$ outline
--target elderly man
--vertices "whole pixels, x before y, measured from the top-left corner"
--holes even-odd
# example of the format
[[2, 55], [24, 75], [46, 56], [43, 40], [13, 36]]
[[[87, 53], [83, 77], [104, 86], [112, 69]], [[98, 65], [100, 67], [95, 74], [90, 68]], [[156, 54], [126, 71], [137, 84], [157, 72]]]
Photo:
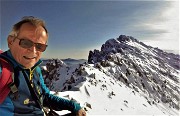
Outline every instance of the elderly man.
[[[48, 107], [52, 110], [67, 110], [71, 111], [75, 115], [80, 116], [84, 116], [86, 115], [85, 111], [81, 108], [79, 104], [56, 96], [52, 95], [45, 85], [39, 65], [42, 61], [40, 60], [42, 53], [46, 50], [48, 37], [48, 32], [46, 28], [43, 20], [33, 17], [24, 17], [22, 20], [14, 25], [13, 28], [8, 37], [8, 44], [9, 50], [0, 54], [1, 58], [0, 63], [0, 116], [43, 116], [49, 114], [44, 110], [44, 106]], [[12, 65], [8, 65], [12, 67], [14, 76], [12, 75], [7, 77], [7, 72], [12, 68], [2, 68], [5, 67], [2, 63], [3, 60], [7, 61], [7, 62]], [[9, 86], [9, 84], [4, 84], [5, 78], [8, 78], [15, 83], [13, 86]], [[14, 77], [14, 81], [12, 80], [12, 76]], [[6, 69], [6, 72], [2, 71]], [[2, 89], [6, 87], [7, 89]], [[8, 88], [11, 87], [11, 89]], [[12, 85], [12, 81], [11, 84]]]

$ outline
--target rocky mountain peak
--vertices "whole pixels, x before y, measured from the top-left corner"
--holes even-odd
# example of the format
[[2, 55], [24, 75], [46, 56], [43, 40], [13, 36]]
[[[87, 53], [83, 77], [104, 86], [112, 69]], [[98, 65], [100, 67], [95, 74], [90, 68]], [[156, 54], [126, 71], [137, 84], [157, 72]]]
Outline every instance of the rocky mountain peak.
[[[101, 112], [98, 114], [107, 114], [107, 110], [111, 114], [137, 114], [139, 115], [143, 113], [139, 111], [145, 112], [142, 114], [156, 114], [155, 111], [160, 111], [159, 114], [166, 114], [170, 115], [179, 114], [177, 113], [180, 109], [179, 104], [179, 94], [180, 88], [179, 86], [180, 56], [172, 53], [167, 53], [162, 50], [148, 46], [134, 38], [130, 36], [121, 35], [116, 39], [112, 39], [108, 40], [102, 45], [101, 50], [94, 50], [89, 52], [88, 63], [69, 65], [65, 65], [57, 66], [53, 64], [58, 61], [51, 61], [52, 66], [47, 64], [48, 73], [44, 76], [46, 81], [49, 81], [50, 89], [54, 91], [77, 91], [77, 94], [82, 98], [81, 100], [87, 99], [93, 107], [88, 110], [90, 115], [97, 111]], [[98, 110], [100, 101], [107, 102], [100, 110]], [[111, 103], [112, 107], [107, 108]], [[138, 101], [137, 99], [141, 97]], [[157, 108], [156, 110], [153, 108]], [[102, 94], [95, 94], [100, 93]]]
[[170, 107], [175, 107], [173, 108], [179, 109], [178, 102], [179, 100], [178, 95], [179, 91], [179, 87], [177, 86], [177, 82], [179, 82], [178, 76], [180, 68], [179, 63], [180, 65], [180, 56], [172, 53], [167, 53], [162, 50], [148, 46], [141, 42], [140, 42], [132, 37], [123, 35], [121, 35], [116, 39], [111, 39], [105, 42], [101, 47], [101, 51], [95, 50], [89, 52], [88, 63], [95, 64], [96, 67], [100, 68], [100, 70], [107, 69], [107, 73], [111, 73], [109, 74], [114, 76], [116, 79], [122, 82], [131, 88], [134, 88], [135, 90], [139, 89], [142, 91], [147, 92], [149, 96], [150, 96], [156, 101], [170, 104]]

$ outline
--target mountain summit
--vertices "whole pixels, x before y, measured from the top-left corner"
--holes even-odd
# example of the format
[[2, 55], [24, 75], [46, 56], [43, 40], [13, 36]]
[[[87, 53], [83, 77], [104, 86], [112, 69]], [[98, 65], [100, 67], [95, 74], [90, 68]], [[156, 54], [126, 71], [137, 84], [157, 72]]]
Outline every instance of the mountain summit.
[[130, 36], [121, 35], [116, 39], [111, 39], [105, 42], [101, 47], [101, 51], [95, 50], [89, 52], [88, 63], [95, 63], [100, 66], [97, 67], [109, 68], [108, 72], [110, 72], [117, 80], [121, 81], [125, 84], [137, 91], [142, 91], [150, 97], [154, 99], [154, 102], [158, 102], [169, 103], [169, 107], [173, 107], [174, 108], [179, 109], [179, 89], [178, 85], [179, 79], [178, 74], [179, 76], [180, 62], [180, 56], [172, 53], [168, 53], [161, 50], [160, 49], [145, 45], [145, 44]]
[[[116, 39], [111, 39], [106, 41], [102, 46], [100, 51], [98, 50], [90, 51], [88, 58], [88, 63], [78, 64], [70, 65], [72, 66], [64, 65], [54, 66], [54, 64], [58, 64], [57, 62], [63, 62], [61, 61], [51, 62], [54, 68], [49, 71], [49, 74], [54, 74], [51, 78], [50, 88], [54, 91], [65, 91], [60, 93], [60, 94], [76, 101], [80, 101], [81, 105], [85, 107], [88, 114], [93, 115], [133, 115], [131, 114], [140, 115], [145, 115], [149, 114], [154, 115], [178, 115], [179, 107], [179, 93], [180, 89], [179, 86], [180, 56], [172, 53], [168, 53], [161, 50], [160, 49], [145, 45], [145, 44], [130, 36], [121, 35]], [[47, 76], [44, 77], [48, 80], [50, 79]]]
[[[115, 61], [115, 62], [120, 60], [122, 57], [127, 58], [128, 61], [130, 59], [134, 60], [141, 59], [141, 61], [145, 60], [146, 61], [154, 59], [156, 60], [154, 61], [166, 63], [174, 68], [179, 70], [180, 68], [180, 64], [179, 66], [180, 60], [179, 62], [180, 56], [178, 55], [176, 55], [172, 53], [168, 53], [161, 50], [157, 48], [154, 48], [150, 46], [145, 45], [143, 42], [140, 42], [136, 39], [130, 36], [122, 35], [120, 35], [119, 38], [115, 39], [111, 39], [106, 41], [105, 44], [102, 45], [101, 50], [102, 51], [97, 50], [91, 51], [89, 53], [88, 59], [88, 63], [95, 63], [100, 62], [111, 59]], [[137, 59], [134, 59], [135, 58]]]

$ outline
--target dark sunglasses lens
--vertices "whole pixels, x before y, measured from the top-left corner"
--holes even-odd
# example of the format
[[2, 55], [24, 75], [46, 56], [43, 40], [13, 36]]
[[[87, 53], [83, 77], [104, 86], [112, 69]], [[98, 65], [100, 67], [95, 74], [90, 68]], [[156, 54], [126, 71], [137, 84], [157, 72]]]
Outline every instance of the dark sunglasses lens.
[[38, 43], [35, 45], [37, 50], [43, 52], [46, 50], [47, 45]]
[[29, 40], [25, 39], [21, 39], [19, 43], [20, 46], [24, 48], [31, 48], [33, 46], [33, 42]]
[[39, 51], [44, 52], [46, 49], [47, 45], [38, 43], [34, 43], [32, 41], [25, 39], [20, 39], [19, 45], [24, 48], [30, 48], [35, 44], [36, 50]]

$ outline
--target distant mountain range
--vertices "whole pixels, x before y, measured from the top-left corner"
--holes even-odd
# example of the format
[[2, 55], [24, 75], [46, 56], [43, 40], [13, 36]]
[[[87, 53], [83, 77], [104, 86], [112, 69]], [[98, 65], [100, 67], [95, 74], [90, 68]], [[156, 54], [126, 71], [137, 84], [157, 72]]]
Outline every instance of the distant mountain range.
[[81, 64], [85, 62], [87, 62], [87, 60], [83, 59], [76, 59], [68, 58], [66, 59], [61, 59], [62, 61], [69, 65], [76, 64]]
[[[179, 115], [179, 101], [180, 103], [179, 94], [180, 90], [179, 83], [180, 61], [180, 55], [165, 52], [162, 50], [148, 46], [134, 38], [130, 36], [121, 35], [116, 39], [112, 39], [108, 40], [102, 45], [101, 50], [93, 50], [89, 52], [88, 61], [82, 60], [67, 59], [59, 60], [49, 60], [46, 69], [43, 74], [44, 74], [46, 84], [47, 84], [52, 91], [56, 91], [57, 95], [65, 97], [65, 98], [78, 101], [87, 110], [87, 114], [92, 115]], [[71, 63], [71, 65], [67, 65], [65, 62]], [[84, 63], [80, 62], [83, 61]]]
[[[76, 59], [69, 58], [65, 59], [58, 59], [61, 60], [67, 64], [67, 65], [80, 64], [88, 61], [85, 59]], [[48, 61], [52, 60], [54, 59], [47, 59], [43, 58], [42, 61], [44, 62], [40, 65], [43, 66], [45, 66], [46, 65]]]

